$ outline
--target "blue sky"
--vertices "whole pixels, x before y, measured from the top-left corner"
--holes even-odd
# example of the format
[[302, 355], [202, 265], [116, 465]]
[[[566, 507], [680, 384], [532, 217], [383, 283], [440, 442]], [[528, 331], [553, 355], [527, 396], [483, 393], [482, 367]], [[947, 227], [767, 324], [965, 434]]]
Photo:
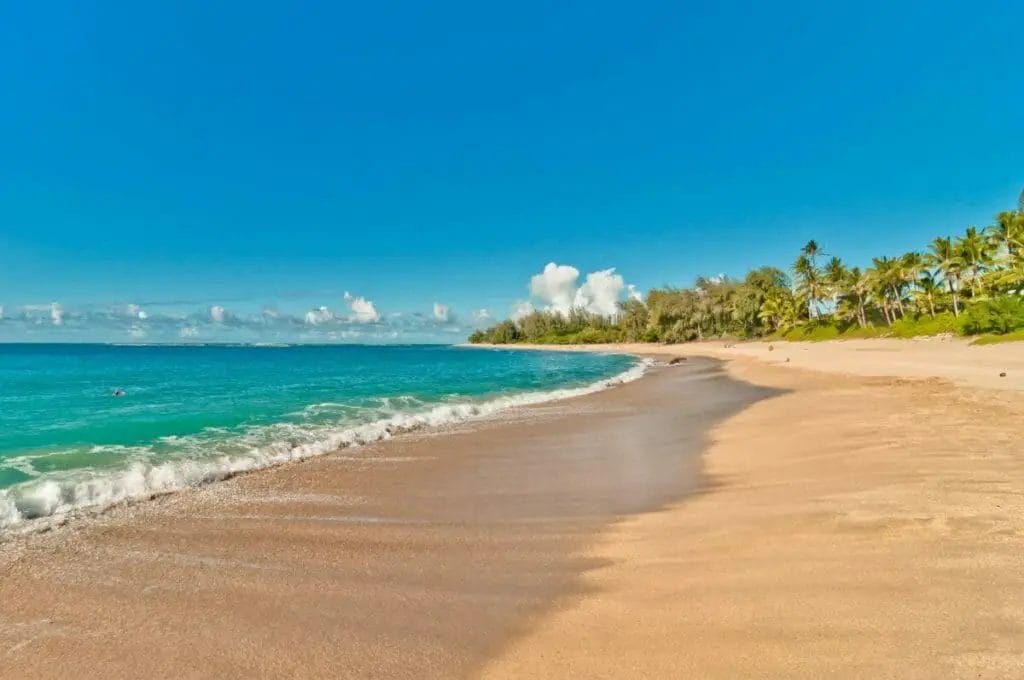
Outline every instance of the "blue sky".
[[[529, 295], [529, 279], [551, 261], [576, 267], [581, 276], [612, 267], [641, 291], [660, 284], [688, 285], [698, 274], [740, 273], [757, 264], [788, 265], [801, 244], [812, 237], [853, 263], [922, 246], [931, 236], [989, 223], [994, 212], [1011, 207], [1024, 183], [1024, 94], [1019, 35], [1024, 8], [1019, 2], [590, 3], [548, 3], [166, 3], [8, 3], [0, 13], [0, 205], [0, 340], [318, 339], [387, 341], [459, 339], [481, 308], [497, 319]], [[373, 314], [351, 308], [359, 296], [373, 303]]]

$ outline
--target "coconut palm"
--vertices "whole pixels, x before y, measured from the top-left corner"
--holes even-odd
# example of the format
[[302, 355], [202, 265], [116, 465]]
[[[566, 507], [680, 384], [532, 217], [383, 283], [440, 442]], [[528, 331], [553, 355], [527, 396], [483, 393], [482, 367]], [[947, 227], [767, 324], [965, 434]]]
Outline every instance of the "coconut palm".
[[967, 228], [965, 235], [958, 238], [955, 243], [955, 247], [959, 252], [970, 278], [971, 296], [975, 299], [979, 294], [979, 286], [981, 282], [982, 272], [991, 261], [992, 247], [992, 241], [988, 239], [976, 228], [972, 226]]
[[817, 246], [812, 240], [794, 263], [793, 268], [797, 285], [797, 294], [804, 299], [807, 305], [809, 318], [819, 318], [822, 313], [820, 302], [826, 295], [826, 285], [821, 273], [815, 264], [812, 256], [806, 252], [810, 246], [814, 246], [812, 252], [817, 253]]
[[1024, 208], [1018, 211], [1003, 211], [995, 216], [996, 223], [987, 229], [987, 234], [992, 245], [1002, 247], [1011, 263], [1020, 255], [1020, 251], [1024, 248]]
[[959, 280], [964, 268], [963, 260], [960, 253], [949, 237], [936, 237], [929, 245], [930, 252], [927, 256], [927, 261], [938, 269], [941, 273], [951, 295], [952, 299], [954, 315], [958, 317], [960, 312], [959, 299]]
[[942, 283], [937, 273], [929, 269], [925, 269], [920, 272], [916, 283], [915, 298], [919, 307], [926, 308], [931, 318], [935, 318], [936, 314], [935, 302], [942, 289]]

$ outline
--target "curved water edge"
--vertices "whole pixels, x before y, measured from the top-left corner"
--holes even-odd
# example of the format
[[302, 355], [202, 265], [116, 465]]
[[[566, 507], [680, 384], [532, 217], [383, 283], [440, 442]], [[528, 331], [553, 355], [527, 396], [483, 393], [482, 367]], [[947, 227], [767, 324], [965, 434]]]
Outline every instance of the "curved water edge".
[[65, 523], [74, 517], [97, 514], [116, 506], [141, 501], [230, 478], [237, 475], [388, 439], [398, 434], [483, 418], [509, 409], [571, 398], [593, 393], [640, 378], [653, 361], [640, 358], [633, 366], [619, 374], [583, 386], [506, 395], [479, 402], [446, 403], [422, 410], [402, 413], [370, 422], [325, 429], [317, 432], [313, 440], [298, 444], [285, 440], [257, 446], [243, 452], [196, 459], [175, 459], [152, 463], [136, 461], [119, 470], [78, 470], [59, 476], [45, 477], [0, 490], [0, 537], [42, 531]]

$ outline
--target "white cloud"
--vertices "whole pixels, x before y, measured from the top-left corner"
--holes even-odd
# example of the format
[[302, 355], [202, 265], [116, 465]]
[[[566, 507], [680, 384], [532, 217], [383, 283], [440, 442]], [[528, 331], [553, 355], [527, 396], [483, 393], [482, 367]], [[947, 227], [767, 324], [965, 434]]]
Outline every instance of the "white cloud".
[[199, 336], [199, 329], [193, 326], [183, 327], [179, 330], [179, 337], [184, 338], [195, 338]]
[[447, 306], [437, 302], [433, 302], [433, 313], [435, 320], [436, 320], [442, 323], [448, 323], [451, 319], [451, 314], [450, 310]]
[[492, 316], [488, 309], [484, 308], [473, 311], [473, 317], [475, 321], [482, 323], [490, 321], [492, 318]]
[[582, 308], [589, 312], [607, 316], [615, 315], [618, 310], [617, 304], [625, 288], [625, 284], [622, 276], [614, 273], [614, 267], [588, 274], [585, 282], [576, 292], [574, 299], [574, 306]]
[[127, 307], [127, 312], [130, 317], [139, 319], [144, 320], [148, 318], [148, 314], [137, 304], [129, 304]]
[[58, 326], [63, 324], [64, 312], [60, 304], [55, 302], [50, 304], [50, 317], [53, 325]]
[[528, 301], [518, 301], [512, 306], [512, 310], [510, 316], [512, 320], [517, 320], [526, 316], [535, 311], [534, 305]]
[[0, 305], [0, 319], [1, 321], [4, 317], [4, 306], [2, 305]]
[[333, 313], [325, 306], [321, 306], [306, 312], [304, 319], [306, 324], [313, 325], [317, 325], [329, 322], [335, 318]]
[[627, 287], [627, 297], [633, 300], [642, 301], [643, 299], [642, 295], [636, 287], [636, 286], [630, 283]]
[[209, 310], [209, 314], [212, 321], [216, 323], [224, 323], [229, 314], [225, 308], [219, 305], [212, 305]]
[[535, 297], [544, 302], [547, 308], [564, 314], [568, 312], [572, 306], [576, 290], [576, 282], [579, 277], [579, 272], [575, 267], [550, 262], [545, 266], [543, 271], [531, 278], [529, 288], [531, 296]]
[[[577, 287], [580, 275], [576, 267], [549, 262], [541, 273], [531, 277], [529, 288], [531, 296], [541, 302], [542, 309], [566, 314], [575, 306], [589, 312], [606, 316], [618, 313], [618, 303], [624, 296], [640, 300], [640, 295], [634, 286], [626, 284], [622, 276], [616, 273], [614, 268], [588, 273], [583, 284]], [[512, 319], [520, 318], [536, 309], [530, 301], [520, 301], [513, 306]]]
[[143, 338], [147, 336], [147, 331], [139, 325], [132, 325], [129, 331], [130, 336], [134, 338]]
[[352, 312], [352, 319], [357, 322], [362, 323], [374, 323], [380, 320], [380, 315], [372, 301], [366, 299], [360, 296], [353, 296], [346, 291], [343, 296], [345, 301], [347, 301]]

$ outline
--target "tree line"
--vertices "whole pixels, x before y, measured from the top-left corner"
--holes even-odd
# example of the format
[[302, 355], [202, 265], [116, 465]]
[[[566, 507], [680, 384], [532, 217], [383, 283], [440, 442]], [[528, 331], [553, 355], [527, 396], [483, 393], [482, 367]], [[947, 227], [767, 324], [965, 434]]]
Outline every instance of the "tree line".
[[1024, 335], [1024, 193], [1017, 210], [1001, 211], [987, 228], [968, 227], [962, 234], [934, 238], [924, 250], [873, 258], [870, 267], [850, 266], [812, 240], [802, 248], [788, 272], [770, 265], [754, 269], [740, 279], [725, 277], [700, 277], [691, 288], [652, 288], [643, 300], [621, 302], [617, 314], [606, 317], [575, 308], [566, 314], [542, 309], [473, 333], [468, 340], [474, 343], [519, 343], [681, 342], [726, 337], [746, 339], [770, 337], [793, 339], [825, 339], [837, 337], [909, 336], [948, 333], [967, 335]]

